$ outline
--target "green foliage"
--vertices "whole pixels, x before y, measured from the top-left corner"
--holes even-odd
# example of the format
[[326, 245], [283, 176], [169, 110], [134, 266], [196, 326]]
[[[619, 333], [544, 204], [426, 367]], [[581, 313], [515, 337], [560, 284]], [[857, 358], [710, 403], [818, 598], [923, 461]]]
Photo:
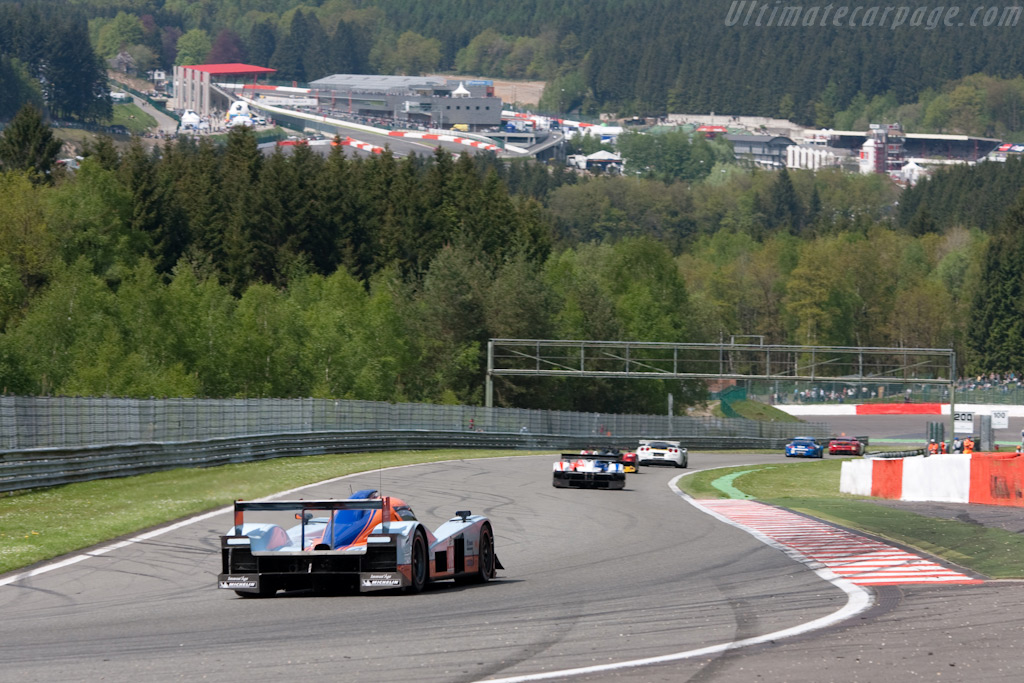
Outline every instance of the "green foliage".
[[181, 35], [176, 44], [177, 54], [175, 64], [184, 65], [203, 64], [212, 48], [212, 42], [207, 32], [198, 28], [194, 28]]
[[47, 279], [54, 263], [55, 238], [46, 223], [43, 196], [33, 185], [25, 174], [13, 173], [0, 173], [0, 330], [17, 317], [29, 298]]
[[439, 40], [425, 37], [412, 31], [406, 31], [399, 36], [393, 48], [389, 71], [409, 76], [420, 76], [438, 69], [441, 59], [441, 44]]
[[95, 43], [98, 54], [104, 58], [110, 58], [116, 56], [118, 52], [143, 42], [144, 33], [142, 24], [136, 15], [119, 11], [113, 19], [103, 24], [98, 33]]
[[[777, 173], [719, 165], [701, 181], [650, 180], [642, 177], [568, 177], [557, 168], [472, 155], [395, 158], [391, 153], [350, 159], [337, 147], [325, 159], [306, 147], [264, 157], [248, 130], [237, 129], [221, 145], [184, 138], [152, 154], [136, 142], [121, 150], [100, 139], [76, 172], [51, 185], [34, 185], [23, 172], [0, 174], [0, 385], [30, 394], [79, 393], [143, 396], [310, 396], [475, 403], [482, 399], [486, 342], [490, 337], [710, 341], [736, 334], [762, 335], [768, 343], [952, 347], [970, 362], [1014, 363], [1015, 308], [980, 307], [977, 302], [1018, 301], [1009, 276], [985, 280], [994, 266], [1013, 273], [1017, 226], [990, 235], [978, 228], [948, 227], [950, 205], [971, 221], [969, 196], [1014, 186], [1021, 168], [1015, 163], [981, 166], [952, 183], [941, 174], [902, 195], [884, 179], [826, 171]], [[668, 392], [680, 407], [703, 397], [701, 388], [680, 382], [515, 380], [496, 382], [498, 402], [507, 405], [585, 410], [663, 412]], [[933, 210], [932, 228], [915, 235], [892, 216], [896, 199]], [[708, 142], [681, 138], [691, 161]], [[950, 195], [948, 205], [931, 199], [931, 184]], [[971, 308], [990, 317], [971, 323]], [[989, 204], [977, 201], [979, 223]]]
[[985, 269], [971, 311], [968, 338], [973, 355], [967, 372], [974, 373], [1002, 372], [1004, 368], [1024, 368], [1024, 199], [1019, 198], [989, 243], [984, 259]]
[[0, 98], [0, 120], [8, 119], [14, 116], [21, 107], [27, 104], [39, 109], [43, 106], [42, 90], [40, 84], [33, 80], [25, 64], [15, 57], [0, 54], [0, 92], [5, 92], [5, 97]]
[[7, 171], [25, 171], [37, 182], [45, 182], [50, 171], [62, 146], [61, 142], [43, 121], [41, 113], [31, 105], [26, 104], [19, 111], [0, 135], [0, 169]]
[[1012, 78], [976, 73], [965, 77], [936, 84], [937, 88], [915, 91], [916, 101], [901, 101], [894, 92], [877, 93], [872, 97], [862, 93], [853, 99], [845, 110], [836, 115], [836, 127], [846, 129], [865, 129], [868, 124], [898, 121], [907, 129], [916, 132], [947, 133], [994, 137], [1011, 137], [1024, 132], [1024, 77], [1017, 75]]

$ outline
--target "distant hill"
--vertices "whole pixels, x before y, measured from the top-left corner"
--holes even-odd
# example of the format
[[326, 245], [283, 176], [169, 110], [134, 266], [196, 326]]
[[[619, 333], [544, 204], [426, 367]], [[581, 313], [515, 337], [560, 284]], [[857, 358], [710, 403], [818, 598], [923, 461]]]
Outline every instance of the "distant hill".
[[[1013, 79], [1024, 73], [1024, 50], [1018, 49], [1023, 10], [1019, 4], [994, 6], [993, 11], [977, 13], [974, 6], [919, 8], [789, 4], [750, 1], [660, 0], [316, 0], [249, 3], [233, 0], [205, 4], [199, 13], [194, 4], [171, 1], [78, 0], [72, 4], [89, 22], [90, 41], [101, 59], [126, 50], [138, 64], [168, 67], [177, 60], [244, 61], [274, 67], [282, 80], [308, 81], [332, 73], [466, 73], [488, 78], [545, 81], [547, 86], [539, 108], [588, 114], [653, 115], [680, 112], [759, 115], [786, 118], [807, 125], [834, 126], [839, 113], [887, 94], [890, 105], [921, 106], [922, 93], [939, 91], [973, 73]], [[0, 20], [0, 54], [43, 65], [34, 41], [15, 42]], [[38, 0], [25, 7], [61, 8], [66, 2]], [[0, 79], [14, 80], [11, 64], [0, 61]], [[34, 16], [35, 9], [10, 9], [0, 16]]]

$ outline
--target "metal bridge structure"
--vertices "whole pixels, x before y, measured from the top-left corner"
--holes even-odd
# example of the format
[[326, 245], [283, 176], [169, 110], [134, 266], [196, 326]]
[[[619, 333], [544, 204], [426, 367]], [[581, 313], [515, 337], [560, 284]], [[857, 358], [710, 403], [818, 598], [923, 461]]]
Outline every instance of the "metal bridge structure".
[[762, 337], [734, 337], [727, 343], [687, 343], [620, 341], [516, 339], [492, 339], [488, 342], [485, 406], [493, 406], [494, 377], [555, 377], [674, 380], [718, 379], [812, 382], [829, 381], [857, 384], [882, 382], [948, 385], [952, 413], [956, 375], [956, 358], [953, 349], [929, 348], [813, 346], [764, 344]]

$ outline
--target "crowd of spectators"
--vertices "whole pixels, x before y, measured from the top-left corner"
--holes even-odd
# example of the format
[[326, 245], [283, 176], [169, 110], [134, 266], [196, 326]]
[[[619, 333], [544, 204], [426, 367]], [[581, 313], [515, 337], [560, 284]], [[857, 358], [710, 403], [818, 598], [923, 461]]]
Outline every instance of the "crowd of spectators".
[[[816, 386], [794, 385], [790, 391], [775, 387], [768, 395], [772, 404], [855, 403], [879, 401], [928, 402], [946, 402], [950, 400], [949, 386], [942, 384], [912, 384], [890, 383], [849, 385], [838, 382], [834, 383], [826, 382]], [[978, 401], [1024, 403], [1024, 376], [1015, 372], [1006, 372], [958, 378], [954, 385], [957, 401], [963, 401], [974, 395]]]
[[955, 384], [957, 391], [994, 390], [1004, 392], [1024, 389], [1024, 380], [1020, 374], [1011, 371], [1006, 373], [992, 373], [966, 378], [959, 378]]

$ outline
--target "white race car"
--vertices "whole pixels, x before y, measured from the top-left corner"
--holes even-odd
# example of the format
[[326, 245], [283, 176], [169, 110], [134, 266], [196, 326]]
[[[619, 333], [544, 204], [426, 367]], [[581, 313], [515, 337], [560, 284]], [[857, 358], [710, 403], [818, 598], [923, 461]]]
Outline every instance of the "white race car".
[[688, 454], [687, 449], [680, 446], [680, 442], [659, 440], [641, 440], [640, 445], [636, 452], [639, 465], [669, 464], [679, 468], [686, 468], [688, 464]]

